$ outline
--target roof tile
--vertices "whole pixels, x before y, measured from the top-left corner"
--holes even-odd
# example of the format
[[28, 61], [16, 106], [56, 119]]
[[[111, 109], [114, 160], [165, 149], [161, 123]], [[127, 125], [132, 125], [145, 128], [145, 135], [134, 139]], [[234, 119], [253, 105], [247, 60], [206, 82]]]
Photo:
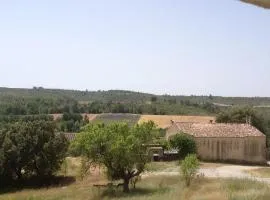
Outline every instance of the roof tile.
[[184, 132], [195, 137], [237, 137], [258, 136], [264, 136], [264, 134], [254, 127], [248, 124], [236, 124], [216, 123], [208, 123], [210, 124], [202, 123], [186, 123], [176, 122], [175, 124], [179, 130]]

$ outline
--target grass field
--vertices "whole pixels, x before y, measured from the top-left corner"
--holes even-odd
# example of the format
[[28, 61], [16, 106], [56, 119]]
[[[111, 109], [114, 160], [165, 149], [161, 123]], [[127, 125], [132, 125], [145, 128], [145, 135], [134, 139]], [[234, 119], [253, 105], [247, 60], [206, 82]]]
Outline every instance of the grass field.
[[118, 199], [123, 200], [161, 200], [165, 199], [176, 200], [248, 200], [269, 200], [270, 196], [269, 185], [251, 180], [235, 179], [196, 179], [188, 189], [179, 176], [154, 176], [145, 178], [137, 184], [137, 188], [132, 190], [129, 194], [124, 194], [121, 190], [117, 189], [113, 190], [99, 189], [93, 187], [91, 182], [83, 181], [85, 182], [78, 182], [68, 186], [51, 188], [35, 189], [24, 190], [0, 195], [0, 200], [75, 200], [100, 200], [102, 199], [107, 200], [111, 199], [116, 200]]
[[145, 122], [151, 120], [157, 124], [159, 128], [166, 128], [170, 126], [171, 124], [171, 120], [178, 122], [196, 122], [205, 123], [209, 123], [210, 120], [215, 120], [215, 117], [209, 116], [193, 116], [175, 115], [141, 115], [139, 122], [140, 123]]
[[107, 113], [105, 114], [100, 114], [96, 116], [96, 118], [91, 122], [102, 122], [106, 124], [110, 123], [119, 122], [125, 122], [131, 125], [135, 125], [138, 121], [140, 117], [140, 115], [134, 114], [115, 114]]
[[[121, 188], [105, 188], [99, 189], [93, 186], [93, 184], [102, 183], [106, 183], [106, 179], [103, 173], [98, 169], [93, 169], [89, 175], [82, 181], [73, 182], [68, 185], [62, 185], [51, 187], [34, 189], [32, 188], [24, 189], [2, 193], [0, 193], [0, 200], [102, 200], [118, 200], [161, 200], [165, 199], [172, 200], [250, 200], [270, 200], [270, 186], [264, 183], [249, 179], [211, 179], [200, 177], [193, 181], [190, 187], [186, 187], [180, 176], [176, 175], [172, 176], [163, 175], [147, 176], [142, 179], [137, 185], [136, 189], [131, 189], [130, 194], [124, 194], [121, 190]], [[163, 162], [159, 163], [149, 163], [146, 170], [155, 171], [163, 171], [172, 167], [179, 167], [178, 162]], [[80, 158], [67, 158], [67, 175], [75, 177], [80, 165]], [[213, 164], [206, 163], [204, 167], [208, 165], [212, 167]], [[61, 170], [60, 174], [64, 173]]]

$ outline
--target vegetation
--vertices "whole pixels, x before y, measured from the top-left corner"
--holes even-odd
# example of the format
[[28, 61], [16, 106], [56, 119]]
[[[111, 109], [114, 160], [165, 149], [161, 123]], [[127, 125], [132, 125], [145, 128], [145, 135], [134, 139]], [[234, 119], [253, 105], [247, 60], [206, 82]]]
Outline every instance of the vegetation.
[[134, 126], [138, 121], [140, 117], [140, 115], [134, 114], [125, 114], [119, 113], [115, 114], [111, 114], [107, 113], [109, 114], [101, 114], [96, 117], [92, 122], [94, 123], [98, 123], [101, 122], [107, 124], [115, 123], [120, 122], [128, 123], [130, 126]]
[[268, 184], [248, 179], [201, 179], [195, 179], [190, 187], [186, 187], [183, 181], [177, 176], [168, 176], [164, 175], [156, 176], [149, 176], [142, 179], [137, 185], [136, 189], [132, 189], [130, 193], [123, 193], [117, 189], [110, 192], [105, 188], [98, 189], [93, 187], [93, 180], [89, 175], [90, 180], [82, 182], [78, 182], [62, 187], [55, 187], [35, 189], [19, 190], [21, 191], [6, 193], [0, 195], [0, 200], [4, 200], [8, 199], [13, 200], [63, 200], [71, 199], [78, 200], [84, 199], [95, 200], [130, 200], [128, 199], [137, 200], [161, 200], [165, 199], [176, 200], [217, 200], [215, 199], [224, 200], [248, 199], [263, 200], [268, 200], [270, 196], [269, 188]]
[[179, 159], [183, 159], [184, 158], [189, 154], [196, 154], [196, 144], [194, 139], [190, 136], [184, 133], [179, 133], [171, 137], [169, 141], [170, 145], [171, 148], [179, 150], [178, 151]]
[[190, 186], [191, 181], [194, 179], [199, 168], [199, 161], [196, 156], [195, 154], [190, 154], [186, 156], [184, 160], [181, 161], [181, 173], [186, 185], [186, 186]]
[[0, 186], [7, 186], [13, 183], [17, 183], [25, 179], [35, 176], [41, 179], [46, 176], [50, 176], [59, 169], [65, 156], [68, 145], [68, 143], [64, 136], [60, 134], [54, 134], [55, 126], [53, 122], [49, 121], [32, 121], [27, 122], [18, 122], [11, 124], [5, 124], [0, 130]]
[[267, 136], [268, 144], [269, 146], [270, 138], [270, 114], [268, 117], [264, 112], [264, 115], [257, 111], [253, 108], [249, 107], [234, 107], [226, 111], [219, 113], [216, 118], [216, 122], [221, 123], [249, 123], [265, 134]]
[[77, 136], [73, 144], [73, 148], [78, 149], [82, 155], [88, 157], [91, 162], [95, 164], [101, 164], [105, 166], [107, 170], [108, 177], [113, 180], [123, 179], [123, 192], [129, 192], [129, 187], [130, 179], [139, 175], [143, 172], [148, 159], [149, 158], [145, 155], [146, 149], [146, 144], [150, 144], [155, 136], [155, 127], [153, 122], [149, 122], [131, 127], [126, 123], [118, 123], [106, 125], [104, 124], [89, 125], [85, 127], [82, 133]]
[[64, 132], [79, 132], [81, 127], [82, 127], [89, 123], [89, 120], [86, 114], [84, 118], [81, 114], [68, 113], [64, 113], [62, 117], [61, 118], [57, 120], [58, 128], [59, 131]]

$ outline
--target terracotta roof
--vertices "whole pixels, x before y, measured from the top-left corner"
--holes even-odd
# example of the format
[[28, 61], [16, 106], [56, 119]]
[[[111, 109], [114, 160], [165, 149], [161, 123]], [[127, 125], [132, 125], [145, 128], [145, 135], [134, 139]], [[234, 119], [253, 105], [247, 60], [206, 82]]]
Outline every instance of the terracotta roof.
[[182, 123], [176, 122], [175, 124], [179, 130], [191, 135], [195, 137], [238, 137], [259, 136], [264, 136], [264, 134], [254, 127], [250, 125], [246, 124], [235, 124], [215, 123], [207, 123], [209, 124], [203, 123]]

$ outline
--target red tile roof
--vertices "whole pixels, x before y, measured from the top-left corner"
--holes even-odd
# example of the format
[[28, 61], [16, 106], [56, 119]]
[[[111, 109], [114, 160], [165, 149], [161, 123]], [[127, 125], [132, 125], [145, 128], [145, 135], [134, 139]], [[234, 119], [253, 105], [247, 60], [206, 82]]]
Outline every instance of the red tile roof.
[[176, 127], [181, 131], [195, 137], [238, 137], [259, 136], [264, 136], [264, 134], [254, 127], [250, 125], [246, 124], [235, 124], [215, 123], [207, 123], [209, 124], [203, 123], [183, 123], [175, 122]]

